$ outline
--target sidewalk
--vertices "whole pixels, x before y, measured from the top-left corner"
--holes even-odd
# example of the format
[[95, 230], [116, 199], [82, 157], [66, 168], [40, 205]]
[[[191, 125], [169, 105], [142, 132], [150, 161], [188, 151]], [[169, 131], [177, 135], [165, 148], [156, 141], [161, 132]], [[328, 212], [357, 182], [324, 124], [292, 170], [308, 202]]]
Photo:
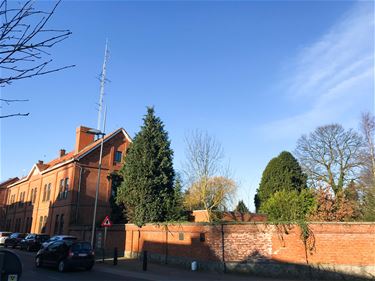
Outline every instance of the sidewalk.
[[260, 277], [242, 274], [227, 273], [227, 274], [208, 271], [195, 271], [195, 272], [179, 267], [172, 265], [165, 265], [152, 263], [148, 263], [147, 271], [142, 271], [142, 264], [139, 260], [129, 259], [118, 260], [118, 265], [114, 266], [111, 260], [107, 260], [105, 263], [97, 262], [94, 268], [95, 271], [105, 272], [130, 278], [138, 278], [146, 280], [159, 281], [171, 280], [172, 281], [186, 281], [190, 280], [199, 281], [213, 280], [224, 281], [291, 281], [297, 281], [294, 279], [280, 279]]

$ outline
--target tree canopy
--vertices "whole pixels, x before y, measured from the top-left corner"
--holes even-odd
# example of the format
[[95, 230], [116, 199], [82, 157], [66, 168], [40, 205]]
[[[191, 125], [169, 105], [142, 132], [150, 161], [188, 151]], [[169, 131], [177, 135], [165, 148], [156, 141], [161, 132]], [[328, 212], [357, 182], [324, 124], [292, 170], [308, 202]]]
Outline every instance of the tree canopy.
[[357, 171], [359, 170], [363, 162], [360, 157], [361, 150], [363, 145], [363, 141], [360, 135], [353, 130], [346, 130], [338, 123], [319, 127], [307, 136], [307, 135], [302, 136], [298, 141], [296, 150], [296, 154], [302, 166], [304, 171], [309, 177], [310, 184], [314, 187], [319, 187], [327, 185], [331, 187], [334, 193], [336, 194], [342, 191], [345, 185], [349, 183], [351, 179], [355, 179]]
[[118, 189], [117, 198], [117, 204], [124, 204], [126, 211], [126, 215], [129, 221], [141, 226], [149, 222], [160, 222], [168, 219], [175, 208], [171, 208], [171, 201], [175, 194], [174, 185], [175, 173], [173, 167], [173, 152], [170, 146], [168, 135], [160, 118], [156, 117], [153, 108], [148, 108], [147, 113], [143, 120], [144, 123], [140, 131], [135, 137], [130, 147], [125, 159], [125, 163], [121, 171], [124, 180]]
[[244, 200], [240, 200], [237, 205], [234, 211], [236, 212], [243, 213], [249, 213], [249, 211], [247, 207], [243, 201]]
[[295, 191], [299, 192], [307, 187], [306, 183], [307, 179], [306, 175], [303, 173], [301, 168], [298, 162], [290, 152], [283, 151], [276, 157], [270, 160], [265, 169], [262, 175], [261, 181], [257, 193], [257, 207], [261, 207], [263, 203], [267, 201], [275, 192], [280, 191]]

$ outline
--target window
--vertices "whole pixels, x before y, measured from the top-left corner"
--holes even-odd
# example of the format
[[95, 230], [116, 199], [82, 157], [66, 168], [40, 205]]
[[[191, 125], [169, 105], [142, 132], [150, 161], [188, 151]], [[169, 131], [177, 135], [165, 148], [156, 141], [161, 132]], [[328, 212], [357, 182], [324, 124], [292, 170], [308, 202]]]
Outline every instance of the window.
[[58, 232], [59, 219], [59, 215], [56, 215], [54, 229], [54, 234], [57, 234]]
[[34, 189], [31, 189], [30, 198], [29, 202], [29, 206], [32, 205], [33, 201], [32, 203], [33, 199]]
[[60, 181], [60, 185], [59, 190], [58, 199], [62, 199], [63, 192], [64, 188], [64, 179], [61, 179]]
[[53, 243], [49, 246], [48, 245], [48, 249], [51, 250], [55, 250], [57, 249], [64, 244], [62, 241], [58, 241]]
[[65, 178], [65, 182], [64, 191], [63, 198], [65, 198], [66, 200], [67, 196], [69, 187], [69, 178]]
[[50, 200], [51, 188], [51, 183], [49, 183], [47, 187], [47, 191], [46, 200], [49, 201]]
[[39, 225], [39, 229], [38, 233], [41, 233], [42, 232], [43, 224], [43, 216], [40, 216]]
[[22, 207], [24, 202], [24, 198], [25, 192], [21, 192], [20, 194], [19, 203], [19, 207]]
[[21, 223], [21, 218], [17, 218], [19, 219], [16, 219], [15, 224], [15, 232], [19, 232], [20, 231]]
[[120, 163], [122, 159], [122, 152], [120, 151], [116, 151], [115, 154], [115, 162], [116, 162]]
[[10, 230], [11, 220], [12, 219], [8, 219], [6, 223], [6, 230], [10, 231], [8, 230]]
[[44, 202], [46, 199], [47, 188], [47, 184], [44, 185], [43, 193], [43, 197], [42, 201]]
[[45, 233], [46, 231], [47, 217], [48, 216], [44, 216], [43, 219], [42, 227], [41, 232], [41, 233]]
[[25, 228], [24, 232], [27, 233], [28, 232], [29, 218], [28, 216], [26, 219]]
[[63, 234], [64, 220], [64, 214], [61, 214], [60, 218], [59, 233], [62, 234]]
[[37, 193], [37, 188], [35, 188], [34, 191], [34, 195], [32, 203], [35, 204]]

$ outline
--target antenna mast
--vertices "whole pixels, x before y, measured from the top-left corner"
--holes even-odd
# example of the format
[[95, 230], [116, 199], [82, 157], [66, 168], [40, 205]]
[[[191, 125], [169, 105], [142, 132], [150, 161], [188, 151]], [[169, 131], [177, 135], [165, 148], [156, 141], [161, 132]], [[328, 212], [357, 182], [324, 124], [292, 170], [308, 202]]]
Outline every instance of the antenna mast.
[[100, 94], [99, 101], [98, 118], [97, 129], [100, 130], [101, 130], [101, 122], [103, 105], [104, 89], [105, 84], [106, 80], [106, 68], [108, 57], [108, 39], [106, 39], [105, 49], [103, 66], [102, 67], [102, 71], [100, 77]]

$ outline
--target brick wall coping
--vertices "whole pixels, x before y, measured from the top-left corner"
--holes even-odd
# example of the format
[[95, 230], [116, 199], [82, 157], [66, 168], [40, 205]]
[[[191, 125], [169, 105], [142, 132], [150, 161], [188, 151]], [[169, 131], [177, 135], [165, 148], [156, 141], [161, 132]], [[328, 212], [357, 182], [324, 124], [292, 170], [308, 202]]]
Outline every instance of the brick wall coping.
[[[223, 221], [225, 222], [212, 223], [204, 222], [181, 222], [159, 223], [148, 223], [143, 226], [164, 226], [166, 225], [171, 226], [176, 225], [176, 226], [180, 225], [189, 226], [209, 226], [230, 225], [275, 225], [275, 223], [267, 222], [227, 222]], [[375, 227], [375, 222], [307, 222], [307, 224], [314, 225], [374, 225]], [[134, 224], [130, 223], [126, 224], [124, 224], [133, 227], [138, 227]], [[293, 225], [293, 222], [289, 224]]]

